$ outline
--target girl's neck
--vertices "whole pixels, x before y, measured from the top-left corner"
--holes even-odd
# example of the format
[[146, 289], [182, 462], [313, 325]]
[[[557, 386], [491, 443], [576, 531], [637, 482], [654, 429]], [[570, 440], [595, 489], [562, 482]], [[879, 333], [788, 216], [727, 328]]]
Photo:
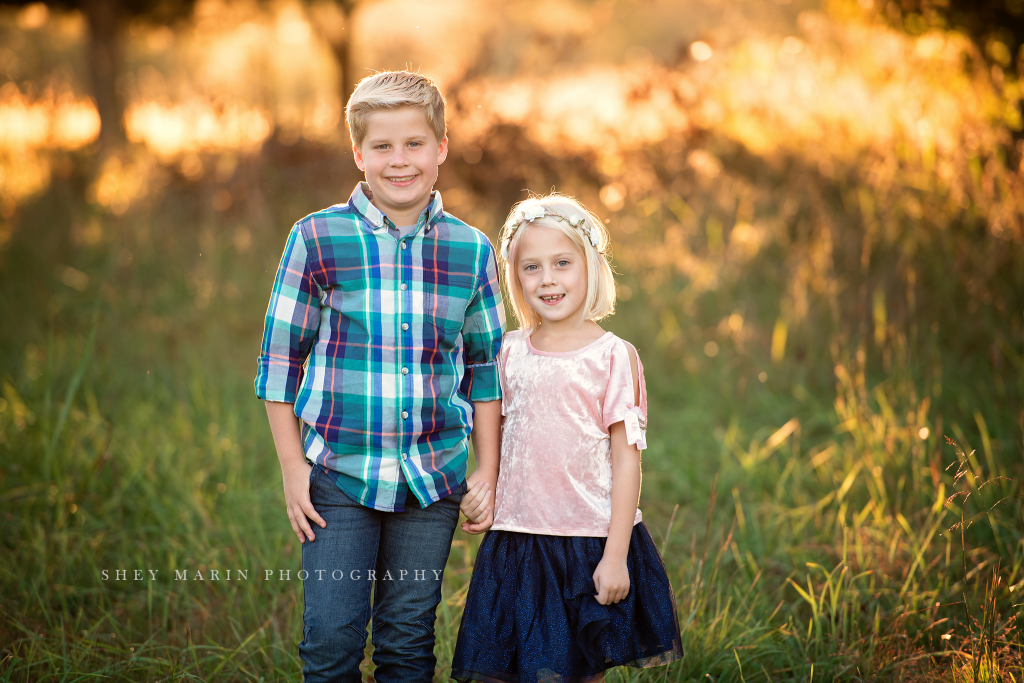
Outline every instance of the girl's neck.
[[573, 326], [564, 326], [556, 324], [542, 324], [531, 333], [530, 342], [536, 350], [549, 352], [565, 352], [577, 350], [595, 341], [606, 333], [596, 322], [585, 320]]

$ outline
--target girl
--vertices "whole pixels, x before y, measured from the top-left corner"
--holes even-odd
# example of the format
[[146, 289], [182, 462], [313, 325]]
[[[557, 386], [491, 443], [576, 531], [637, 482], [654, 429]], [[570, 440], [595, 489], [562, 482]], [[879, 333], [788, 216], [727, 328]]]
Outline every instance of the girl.
[[[616, 288], [606, 254], [607, 236], [599, 219], [570, 197], [554, 194], [528, 199], [514, 207], [501, 233], [501, 259], [505, 272], [505, 284], [521, 329], [505, 335], [499, 360], [504, 421], [493, 521], [478, 553], [454, 655], [452, 676], [460, 681], [524, 683], [538, 681], [602, 681], [606, 669], [620, 665], [643, 667], [665, 664], [683, 656], [673, 593], [663, 563], [637, 508], [640, 485], [640, 450], [645, 448], [646, 398], [642, 367], [633, 347], [595, 323], [613, 312]], [[469, 519], [463, 530], [478, 532], [492, 522], [487, 483], [477, 482], [462, 505]]]

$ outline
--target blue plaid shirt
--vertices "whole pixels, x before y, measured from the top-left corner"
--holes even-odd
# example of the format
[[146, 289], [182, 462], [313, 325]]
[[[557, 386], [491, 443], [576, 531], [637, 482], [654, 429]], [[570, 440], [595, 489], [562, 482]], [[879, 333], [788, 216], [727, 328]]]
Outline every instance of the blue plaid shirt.
[[409, 489], [424, 506], [450, 495], [465, 481], [473, 408], [471, 403], [498, 400], [501, 394], [496, 363], [505, 323], [493, 248], [485, 235], [443, 211], [440, 193], [435, 192], [413, 231], [399, 241], [388, 232], [390, 221], [367, 198], [368, 188], [361, 182], [347, 201], [310, 215], [295, 224], [288, 237], [269, 303], [255, 388], [261, 400], [295, 403], [307, 459], [323, 467], [345, 493], [363, 505], [383, 511], [403, 511]]

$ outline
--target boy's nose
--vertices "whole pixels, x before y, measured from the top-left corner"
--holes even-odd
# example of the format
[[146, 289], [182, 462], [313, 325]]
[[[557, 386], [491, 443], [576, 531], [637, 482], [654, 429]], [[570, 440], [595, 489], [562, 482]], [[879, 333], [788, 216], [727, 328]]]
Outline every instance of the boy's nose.
[[396, 149], [391, 156], [390, 161], [390, 165], [395, 166], [403, 166], [408, 164], [408, 161], [402, 149]]

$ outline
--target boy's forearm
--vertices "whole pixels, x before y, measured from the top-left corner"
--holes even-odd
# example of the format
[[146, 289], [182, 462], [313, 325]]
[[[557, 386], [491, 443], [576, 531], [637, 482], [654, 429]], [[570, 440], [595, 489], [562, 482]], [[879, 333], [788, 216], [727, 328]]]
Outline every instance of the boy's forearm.
[[294, 412], [294, 405], [289, 403], [266, 401], [265, 403], [272, 434], [282, 470], [297, 464], [305, 463], [305, 456], [303, 450], [298, 420]]
[[496, 481], [499, 467], [501, 412], [501, 400], [474, 403], [474, 425], [471, 437], [477, 464], [477, 471], [484, 475], [491, 481]]
[[611, 516], [609, 532], [605, 548], [605, 555], [617, 557], [624, 560], [627, 554], [638, 503], [641, 483], [640, 453], [635, 446], [628, 444], [623, 424], [619, 423], [611, 427], [612, 455], [612, 471]]

